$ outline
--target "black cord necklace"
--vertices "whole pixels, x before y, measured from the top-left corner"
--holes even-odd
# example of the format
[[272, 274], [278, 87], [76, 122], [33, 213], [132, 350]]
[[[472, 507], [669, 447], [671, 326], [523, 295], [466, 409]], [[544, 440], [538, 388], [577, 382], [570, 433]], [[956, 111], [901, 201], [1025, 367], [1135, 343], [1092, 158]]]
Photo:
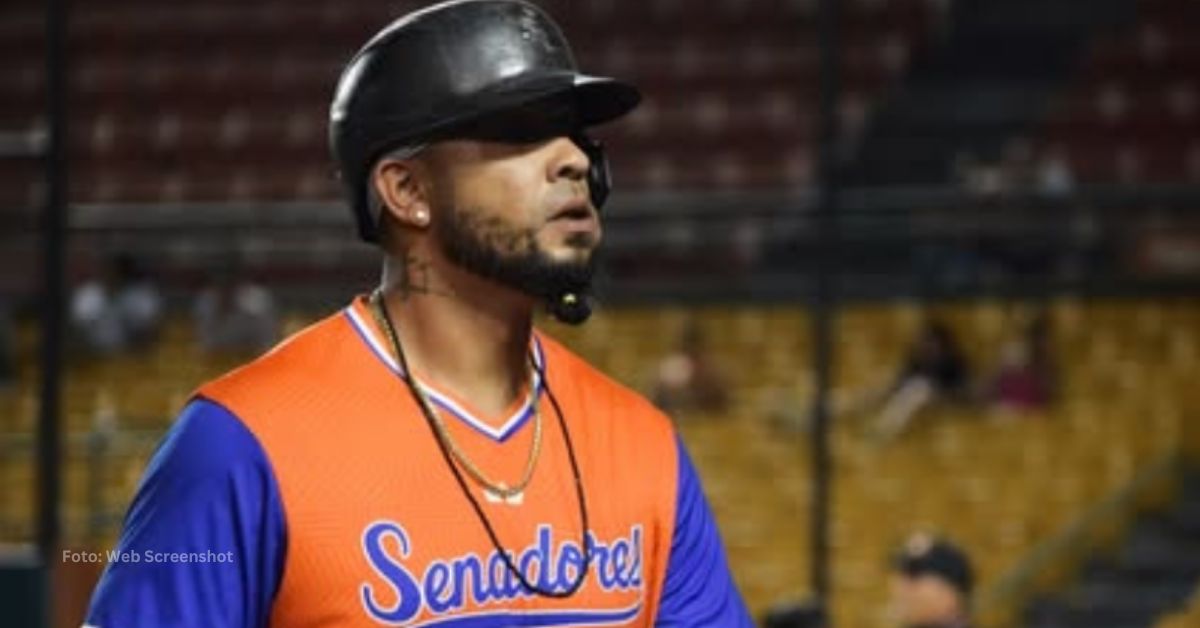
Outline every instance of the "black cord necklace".
[[[401, 369], [401, 377], [433, 433], [434, 438], [444, 459], [487, 534], [495, 550], [501, 558], [509, 572], [514, 574], [522, 588], [533, 594], [550, 598], [568, 598], [576, 593], [586, 580], [592, 557], [591, 548], [587, 541], [590, 529], [584, 489], [572, 440], [560, 406], [551, 388], [543, 366], [539, 366], [536, 360], [530, 357], [531, 364], [536, 370], [553, 407], [564, 438], [575, 484], [581, 525], [580, 546], [583, 556], [583, 563], [578, 575], [567, 589], [560, 591], [544, 589], [529, 581], [516, 565], [508, 550], [504, 548], [483, 509], [472, 493], [446, 445], [438, 434], [435, 420], [417, 388], [390, 315], [384, 303], [381, 291], [377, 291], [372, 298], [387, 329], [387, 334]], [[535, 395], [533, 403], [539, 403]]]

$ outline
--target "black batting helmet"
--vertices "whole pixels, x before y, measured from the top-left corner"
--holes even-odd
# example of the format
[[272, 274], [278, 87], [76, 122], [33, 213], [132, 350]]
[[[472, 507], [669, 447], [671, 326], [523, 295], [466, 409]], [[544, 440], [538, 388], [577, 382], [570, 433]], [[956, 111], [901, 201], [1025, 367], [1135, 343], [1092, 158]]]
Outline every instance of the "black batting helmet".
[[391, 149], [455, 137], [474, 137], [484, 139], [531, 139], [552, 126], [559, 133], [568, 119], [570, 134], [592, 161], [589, 183], [594, 205], [601, 206], [609, 188], [607, 164], [600, 146], [582, 134], [584, 128], [623, 116], [640, 102], [640, 94], [634, 86], [607, 78], [579, 74], [569, 45], [558, 26], [541, 9], [521, 0], [452, 0], [403, 16], [380, 31], [352, 58], [341, 74], [330, 112], [329, 142], [362, 239], [377, 242], [377, 220], [368, 204], [367, 187], [372, 163]]

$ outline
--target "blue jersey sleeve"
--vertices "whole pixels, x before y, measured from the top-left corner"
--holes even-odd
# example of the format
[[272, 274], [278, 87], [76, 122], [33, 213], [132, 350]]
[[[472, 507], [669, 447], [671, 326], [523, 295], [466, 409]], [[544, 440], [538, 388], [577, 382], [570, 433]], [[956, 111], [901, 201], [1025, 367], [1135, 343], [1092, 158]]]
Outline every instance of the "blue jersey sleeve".
[[240, 420], [224, 408], [207, 400], [190, 402], [154, 454], [127, 513], [117, 548], [106, 556], [109, 561], [90, 602], [86, 624], [100, 628], [173, 627], [265, 627], [281, 577], [286, 549], [285, 519], [277, 483], [262, 447]]
[[730, 573], [719, 533], [694, 468], [681, 441], [677, 441], [678, 451], [678, 474], [676, 516], [667, 570], [656, 626], [689, 628], [694, 627], [753, 628], [753, 623]]

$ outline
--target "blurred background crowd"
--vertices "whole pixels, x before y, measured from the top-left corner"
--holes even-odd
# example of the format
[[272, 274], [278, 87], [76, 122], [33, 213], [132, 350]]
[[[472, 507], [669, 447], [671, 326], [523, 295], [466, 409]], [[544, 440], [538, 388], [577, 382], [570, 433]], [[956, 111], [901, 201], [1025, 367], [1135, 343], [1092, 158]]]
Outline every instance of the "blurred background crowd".
[[[581, 329], [544, 322], [546, 330], [671, 413], [692, 452], [717, 515], [739, 587], [763, 625], [1119, 627], [1200, 627], [1200, 388], [1200, 5], [1192, 0], [841, 0], [832, 39], [837, 77], [821, 76], [819, 0], [538, 0], [563, 26], [584, 69], [638, 83], [647, 99], [629, 119], [598, 131], [610, 151], [617, 191], [605, 210], [606, 245], [597, 315]], [[69, 20], [66, 359], [63, 375], [62, 542], [68, 547], [108, 549], [149, 454], [193, 388], [370, 289], [378, 271], [375, 253], [355, 239], [326, 148], [326, 119], [336, 75], [355, 48], [390, 18], [418, 7], [420, 1], [112, 0], [73, 4]], [[0, 583], [35, 537], [35, 429], [38, 413], [42, 217], [48, 196], [42, 171], [47, 138], [45, 7], [31, 0], [8, 0], [0, 11]], [[828, 479], [814, 476], [811, 444], [817, 368], [812, 304], [833, 295]], [[57, 565], [50, 594], [56, 625], [74, 626], [101, 565]], [[824, 548], [810, 542], [815, 517], [828, 517]], [[828, 558], [828, 583], [814, 582], [813, 562]], [[4, 584], [0, 606], [26, 590]], [[821, 97], [834, 98], [833, 117], [820, 116]], [[833, 205], [832, 238], [818, 218]], [[832, 268], [828, 292], [817, 279], [820, 268]]]

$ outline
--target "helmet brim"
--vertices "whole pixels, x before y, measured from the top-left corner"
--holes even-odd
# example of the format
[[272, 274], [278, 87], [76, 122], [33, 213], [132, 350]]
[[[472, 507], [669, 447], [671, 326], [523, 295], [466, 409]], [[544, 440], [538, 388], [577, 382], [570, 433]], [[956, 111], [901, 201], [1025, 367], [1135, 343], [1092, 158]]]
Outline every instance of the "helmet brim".
[[629, 84], [611, 78], [582, 75], [576, 75], [574, 82], [574, 90], [578, 97], [579, 113], [585, 127], [596, 126], [622, 117], [630, 112], [640, 103], [642, 96], [637, 88]]
[[550, 72], [533, 76], [525, 75], [509, 81], [502, 81], [479, 93], [468, 103], [458, 103], [457, 108], [464, 113], [460, 116], [442, 121], [442, 130], [452, 131], [483, 118], [503, 119], [509, 114], [520, 113], [537, 117], [540, 109], [557, 113], [565, 107], [570, 108], [576, 126], [586, 128], [606, 123], [624, 116], [637, 106], [641, 100], [641, 94], [634, 86], [611, 78], [586, 75], [570, 72]]

